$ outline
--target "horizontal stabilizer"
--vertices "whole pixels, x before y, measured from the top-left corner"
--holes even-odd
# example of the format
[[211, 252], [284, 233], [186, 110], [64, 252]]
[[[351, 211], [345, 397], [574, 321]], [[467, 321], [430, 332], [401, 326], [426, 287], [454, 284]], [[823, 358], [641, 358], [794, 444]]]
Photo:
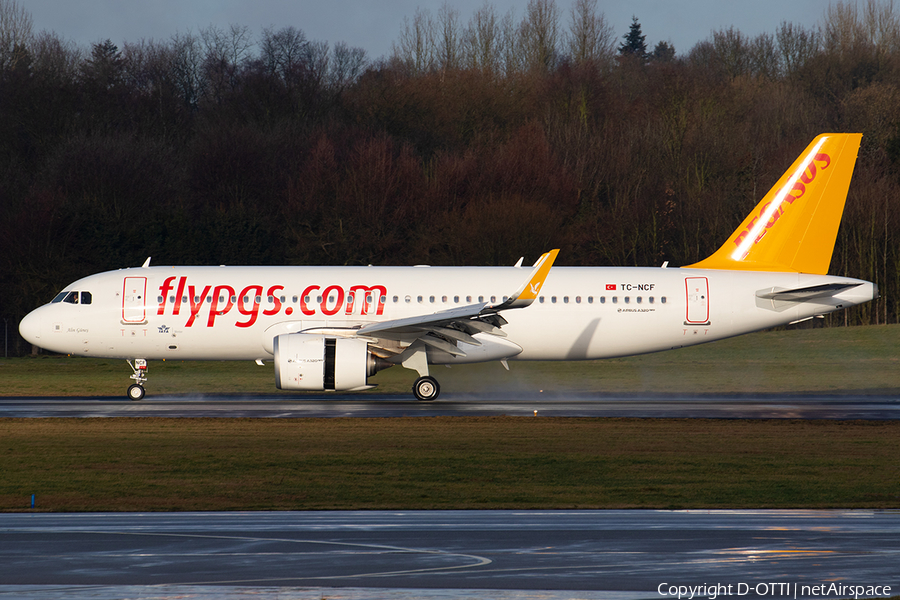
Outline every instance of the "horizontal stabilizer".
[[758, 298], [771, 300], [793, 302], [803, 302], [823, 298], [833, 297], [838, 294], [846, 290], [859, 286], [859, 283], [833, 283], [792, 289], [783, 289], [774, 287], [759, 291], [755, 294]]

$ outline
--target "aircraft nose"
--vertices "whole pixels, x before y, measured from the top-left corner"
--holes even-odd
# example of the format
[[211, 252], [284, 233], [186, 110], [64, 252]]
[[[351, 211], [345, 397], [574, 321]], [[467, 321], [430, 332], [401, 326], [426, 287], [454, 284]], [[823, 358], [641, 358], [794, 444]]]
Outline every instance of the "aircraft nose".
[[39, 311], [33, 311], [25, 316], [19, 324], [19, 331], [22, 337], [31, 344], [38, 346], [40, 345], [41, 331], [41, 317], [36, 313]]

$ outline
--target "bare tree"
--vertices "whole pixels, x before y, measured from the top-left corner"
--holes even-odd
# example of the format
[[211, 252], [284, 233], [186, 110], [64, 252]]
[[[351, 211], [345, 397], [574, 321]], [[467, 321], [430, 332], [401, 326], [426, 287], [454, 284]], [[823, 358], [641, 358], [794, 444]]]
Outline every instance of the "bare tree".
[[597, 12], [597, 0], [576, 0], [572, 6], [571, 13], [572, 22], [569, 30], [565, 37], [566, 50], [568, 55], [574, 62], [579, 64], [588, 63], [603, 67], [611, 66], [615, 51], [616, 38], [612, 26], [608, 24], [603, 14]]
[[34, 38], [32, 45], [33, 66], [35, 71], [41, 73], [46, 77], [59, 81], [70, 82], [75, 80], [78, 72], [78, 67], [82, 59], [82, 51], [72, 42], [67, 42], [62, 40], [54, 33], [43, 31]]
[[846, 55], [868, 43], [868, 34], [863, 20], [860, 16], [857, 3], [839, 1], [829, 4], [825, 12], [823, 29], [823, 44], [827, 52], [836, 55]]
[[15, 67], [16, 63], [24, 57], [26, 48], [31, 44], [33, 36], [32, 30], [33, 26], [31, 15], [14, 0], [0, 0], [0, 68], [5, 69]]
[[500, 27], [502, 34], [502, 40], [501, 44], [503, 61], [503, 67], [507, 76], [511, 75], [523, 69], [520, 52], [520, 40], [515, 22], [515, 9], [511, 7], [502, 20]]
[[839, 55], [844, 55], [863, 48], [875, 51], [882, 55], [888, 55], [900, 50], [900, 17], [895, 9], [894, 0], [867, 0], [861, 10], [858, 3], [840, 2], [829, 4], [824, 16], [824, 23], [822, 27], [823, 43], [826, 51]]
[[755, 76], [770, 79], [774, 79], [778, 77], [781, 71], [781, 61], [774, 35], [763, 33], [753, 39], [749, 46], [750, 62], [750, 70]]
[[729, 77], [734, 78], [747, 74], [750, 67], [750, 48], [747, 38], [739, 31], [731, 27], [725, 30], [720, 30], [713, 33], [713, 47], [721, 66]]
[[435, 26], [429, 12], [418, 8], [411, 23], [408, 18], [404, 18], [404, 26], [401, 32], [399, 42], [393, 45], [392, 57], [402, 63], [413, 74], [421, 74], [433, 70], [435, 65]]
[[365, 70], [367, 62], [366, 53], [364, 49], [356, 47], [351, 48], [345, 42], [340, 42], [334, 45], [329, 80], [330, 86], [339, 93], [354, 83]]
[[522, 62], [530, 70], [548, 71], [555, 66], [559, 51], [559, 9], [554, 0], [529, 0], [526, 10], [526, 14], [519, 28], [520, 46]]
[[172, 39], [172, 75], [177, 92], [185, 105], [193, 109], [197, 108], [206, 88], [206, 82], [202, 72], [203, 54], [200, 37], [189, 32], [184, 34], [176, 34]]
[[290, 25], [277, 31], [270, 28], [264, 29], [261, 47], [262, 59], [268, 73], [285, 81], [289, 80], [293, 71], [306, 60], [308, 53], [308, 47], [309, 43], [304, 33]]
[[792, 75], [819, 51], [820, 37], [814, 29], [807, 30], [800, 25], [788, 22], [783, 22], [776, 34], [776, 40], [781, 56], [782, 63], [787, 74]]
[[306, 44], [306, 51], [303, 62], [307, 73], [314, 85], [318, 87], [324, 85], [328, 77], [330, 58], [330, 49], [328, 43], [323, 41], [314, 41]]
[[894, 0], [884, 0], [880, 2], [873, 0], [867, 0], [864, 11], [864, 21], [869, 41], [883, 54], [892, 54], [900, 49], [900, 18], [895, 9]]
[[140, 94], [147, 94], [153, 90], [153, 78], [149, 71], [151, 48], [155, 42], [142, 40], [137, 43], [124, 42], [122, 54], [125, 61], [125, 79], [128, 86]]
[[446, 70], [457, 69], [460, 65], [462, 42], [462, 36], [459, 19], [459, 11], [453, 7], [445, 0], [438, 12], [436, 50], [436, 60], [441, 69]]
[[463, 47], [464, 63], [466, 67], [496, 74], [500, 72], [502, 33], [499, 20], [493, 6], [486, 3], [474, 13], [463, 35]]
[[253, 43], [249, 28], [238, 25], [231, 25], [227, 31], [212, 25], [200, 32], [200, 37], [204, 50], [204, 57], [203, 64], [204, 74], [209, 84], [207, 88], [208, 92], [218, 103], [226, 92], [235, 88], [237, 84], [239, 71], [249, 60], [250, 53]]

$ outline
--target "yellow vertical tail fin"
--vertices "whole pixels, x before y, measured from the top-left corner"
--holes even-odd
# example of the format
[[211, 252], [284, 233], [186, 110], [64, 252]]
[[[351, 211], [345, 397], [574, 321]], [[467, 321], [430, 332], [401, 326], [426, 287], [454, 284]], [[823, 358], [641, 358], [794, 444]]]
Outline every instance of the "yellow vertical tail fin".
[[827, 274], [862, 134], [822, 134], [815, 138], [812, 142], [725, 243], [711, 256], [686, 268], [692, 268], [792, 272]]

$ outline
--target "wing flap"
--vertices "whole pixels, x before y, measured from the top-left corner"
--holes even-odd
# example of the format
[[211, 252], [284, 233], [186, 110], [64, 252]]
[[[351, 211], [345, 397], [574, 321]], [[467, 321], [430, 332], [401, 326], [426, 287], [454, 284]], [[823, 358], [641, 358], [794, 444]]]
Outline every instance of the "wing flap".
[[430, 332], [418, 338], [418, 340], [436, 349], [444, 351], [453, 356], [466, 356], [466, 353], [458, 348], [459, 347], [455, 344], [439, 338], [433, 335]]
[[445, 338], [449, 338], [451, 340], [462, 342], [474, 346], [482, 346], [481, 342], [467, 333], [457, 329], [434, 326], [429, 330]]
[[460, 320], [466, 320], [479, 315], [488, 305], [485, 302], [452, 309], [410, 317], [369, 324], [362, 327], [356, 332], [360, 335], [371, 335], [375, 333], [412, 327], [437, 326], [454, 322]]

